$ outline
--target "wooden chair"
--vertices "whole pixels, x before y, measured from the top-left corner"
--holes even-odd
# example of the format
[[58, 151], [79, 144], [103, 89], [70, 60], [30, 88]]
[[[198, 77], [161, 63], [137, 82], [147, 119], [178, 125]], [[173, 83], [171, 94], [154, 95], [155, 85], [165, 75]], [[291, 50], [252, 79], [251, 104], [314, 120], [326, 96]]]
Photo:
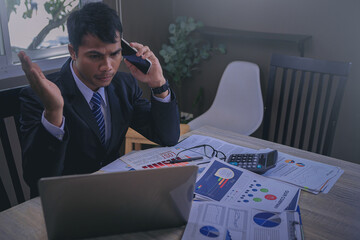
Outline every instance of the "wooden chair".
[[267, 84], [267, 94], [266, 98], [263, 131], [263, 139], [326, 155], [330, 154], [334, 137], [337, 121], [345, 86], [349, 72], [351, 63], [328, 61], [299, 57], [273, 54], [271, 59], [269, 80]]
[[[22, 185], [26, 187], [21, 178], [18, 169], [21, 168], [21, 160], [16, 163], [15, 159], [21, 158], [21, 153], [19, 139], [19, 124], [20, 106], [19, 93], [23, 86], [15, 88], [0, 90], [0, 134], [1, 146], [4, 153], [1, 157], [5, 156], [5, 160], [2, 160], [1, 169], [2, 167], [1, 176], [2, 182], [4, 189], [8, 193], [7, 198], [11, 200], [14, 194], [17, 203], [21, 203], [25, 201], [25, 196]], [[10, 188], [5, 186], [12, 186], [12, 190]], [[17, 158], [14, 157], [16, 154]], [[9, 171], [4, 171], [5, 169]]]
[[[125, 138], [125, 155], [133, 150], [141, 150], [142, 144], [153, 145], [157, 145], [157, 144], [147, 139], [137, 132], [131, 128], [129, 128]], [[185, 124], [180, 124], [180, 135], [182, 135], [188, 132], [190, 129], [189, 125]]]
[[7, 193], [1, 179], [0, 180], [0, 212], [7, 209], [11, 207], [10, 201], [7, 195]]

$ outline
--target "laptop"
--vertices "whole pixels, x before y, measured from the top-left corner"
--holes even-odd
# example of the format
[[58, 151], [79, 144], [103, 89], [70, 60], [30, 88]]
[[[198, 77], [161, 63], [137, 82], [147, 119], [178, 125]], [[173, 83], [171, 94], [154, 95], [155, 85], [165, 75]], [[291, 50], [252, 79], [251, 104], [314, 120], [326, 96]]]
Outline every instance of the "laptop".
[[191, 206], [198, 166], [182, 166], [124, 172], [102, 173], [43, 178], [39, 182], [39, 189], [47, 232], [49, 239], [74, 239], [103, 236], [116, 234], [182, 226], [187, 222]]

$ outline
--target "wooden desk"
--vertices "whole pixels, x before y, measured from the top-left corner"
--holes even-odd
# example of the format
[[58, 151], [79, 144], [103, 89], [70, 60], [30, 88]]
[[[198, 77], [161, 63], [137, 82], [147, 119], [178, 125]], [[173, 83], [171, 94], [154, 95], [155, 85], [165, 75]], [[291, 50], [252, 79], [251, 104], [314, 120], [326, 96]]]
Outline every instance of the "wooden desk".
[[[214, 137], [235, 144], [256, 149], [270, 147], [289, 154], [341, 167], [345, 172], [340, 178], [328, 194], [322, 194], [316, 195], [302, 191], [300, 197], [300, 203], [305, 239], [324, 240], [340, 239], [344, 240], [357, 239], [360, 234], [360, 169], [360, 165], [297, 149], [251, 137], [238, 134], [209, 127], [204, 127], [181, 136], [183, 138], [193, 134], [199, 134]], [[35, 198], [5, 211], [0, 213], [0, 239], [46, 239], [46, 231], [39, 198]], [[125, 234], [118, 236], [103, 237], [102, 239], [180, 239], [185, 228], [183, 227], [178, 228], [158, 230], [156, 231]]]
[[[141, 150], [141, 144], [156, 145], [158, 145], [157, 144], [147, 139], [137, 132], [131, 128], [129, 128], [126, 134], [125, 141], [125, 155], [133, 150]], [[180, 124], [180, 136], [190, 131], [190, 126], [186, 124]]]

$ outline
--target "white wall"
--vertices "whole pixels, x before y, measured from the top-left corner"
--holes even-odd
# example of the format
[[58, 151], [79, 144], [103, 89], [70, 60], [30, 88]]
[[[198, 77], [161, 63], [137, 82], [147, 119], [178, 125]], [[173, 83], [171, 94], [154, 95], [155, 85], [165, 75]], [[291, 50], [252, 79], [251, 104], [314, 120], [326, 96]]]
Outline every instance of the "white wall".
[[[283, 33], [303, 34], [312, 35], [312, 42], [306, 45], [305, 56], [328, 60], [345, 61], [352, 61], [351, 76], [346, 87], [339, 118], [332, 156], [346, 160], [360, 163], [359, 154], [360, 156], [360, 109], [358, 105], [360, 101], [360, 46], [360, 29], [359, 25], [360, 19], [360, 1], [356, 0], [231, 0], [173, 0], [173, 8], [174, 16], [183, 15], [192, 16], [210, 26], [256, 31]], [[237, 49], [239, 58], [248, 58], [253, 61], [257, 62], [266, 74], [266, 66], [269, 64], [271, 52], [277, 52], [287, 54], [298, 54], [287, 46], [283, 48], [277, 45], [267, 46], [251, 45]], [[207, 92], [213, 94], [214, 90]], [[263, 73], [262, 78], [267, 76]], [[209, 64], [214, 64], [211, 60]]]

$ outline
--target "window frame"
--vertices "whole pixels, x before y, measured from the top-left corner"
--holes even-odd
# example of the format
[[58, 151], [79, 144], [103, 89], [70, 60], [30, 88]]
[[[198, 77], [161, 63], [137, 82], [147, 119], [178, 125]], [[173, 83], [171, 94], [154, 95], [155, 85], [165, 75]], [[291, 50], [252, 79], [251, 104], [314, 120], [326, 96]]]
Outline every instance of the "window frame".
[[[0, 55], [0, 81], [16, 77], [24, 76], [24, 73], [19, 62], [14, 62], [13, 64], [13, 59], [16, 59], [17, 56], [12, 53], [7, 19], [7, 11], [5, 7], [1, 7], [0, 10], [0, 29], [1, 33], [0, 37], [2, 37], [4, 45], [4, 51], [5, 55]], [[56, 56], [47, 57], [40, 59], [34, 59], [33, 61], [37, 63], [43, 72], [55, 70], [60, 69], [62, 65], [63, 65], [70, 56], [67, 50], [64, 54]], [[67, 46], [62, 46], [52, 49], [46, 49], [46, 55], [49, 55], [49, 51], [57, 52], [62, 50], [67, 49]], [[97, 1], [103, 1], [101, 0], [79, 0], [83, 4], [88, 2]], [[0, 0], [0, 6], [5, 6], [5, 0]], [[116, 5], [120, 4], [120, 0]]]
[[[11, 48], [9, 34], [7, 20], [7, 9], [4, 7], [2, 8], [0, 8], [0, 22], [1, 26], [0, 27], [2, 40], [3, 46], [2, 46], [4, 50], [5, 55], [0, 55], [0, 79], [1, 77], [1, 71], [4, 66], [9, 65], [9, 63], [11, 60]], [[0, 0], [0, 6], [6, 6], [5, 5], [5, 0]]]

